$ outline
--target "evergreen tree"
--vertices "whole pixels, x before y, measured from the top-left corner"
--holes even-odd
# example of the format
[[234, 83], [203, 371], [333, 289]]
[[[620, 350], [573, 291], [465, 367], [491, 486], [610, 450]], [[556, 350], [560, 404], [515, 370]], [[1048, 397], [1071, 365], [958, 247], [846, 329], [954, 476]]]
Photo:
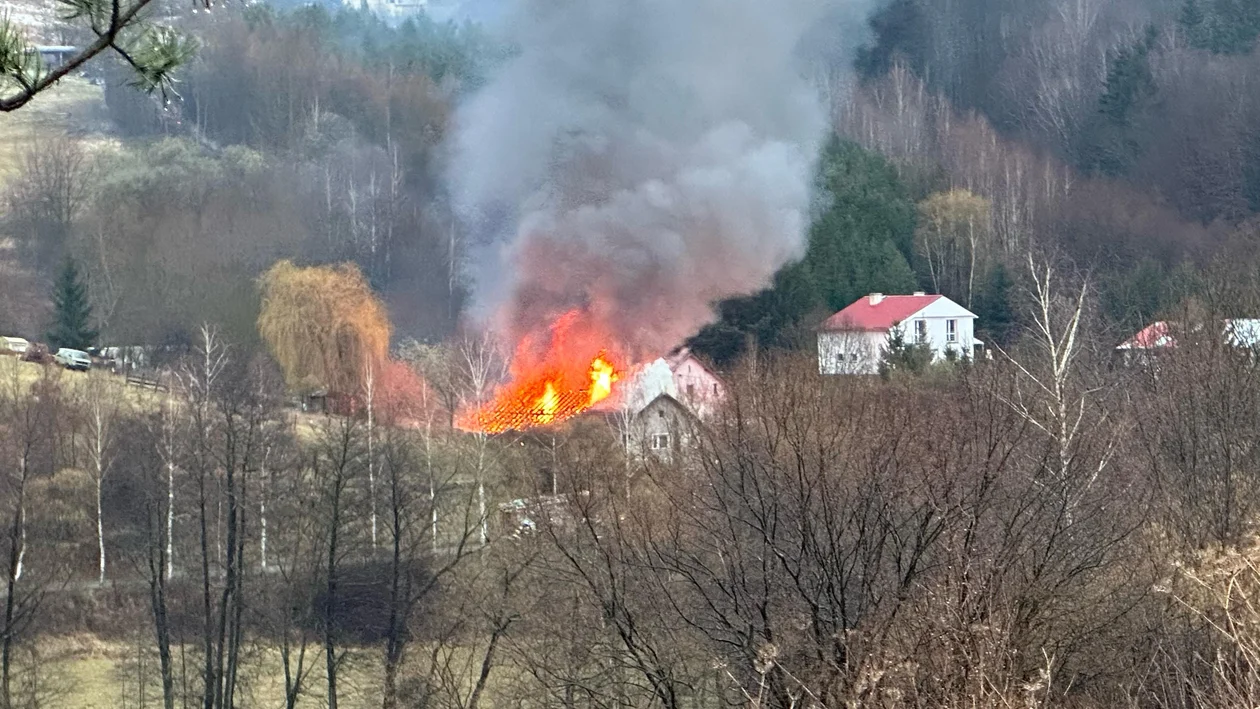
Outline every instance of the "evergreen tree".
[[901, 327], [895, 326], [890, 330], [889, 339], [878, 366], [878, 372], [882, 378], [889, 379], [894, 373], [915, 375], [923, 374], [933, 362], [933, 352], [930, 343], [918, 341], [907, 341]]
[[47, 339], [53, 348], [87, 349], [95, 344], [98, 334], [90, 325], [92, 313], [86, 284], [82, 281], [77, 267], [73, 259], [67, 259], [55, 285], [54, 299], [55, 309], [53, 326], [47, 334]]
[[722, 366], [741, 355], [752, 337], [762, 348], [800, 346], [802, 329], [817, 323], [802, 323], [807, 316], [835, 312], [869, 292], [906, 293], [917, 289], [917, 280], [908, 260], [913, 248], [917, 208], [906, 187], [888, 160], [855, 144], [837, 139], [830, 142], [821, 156], [817, 190], [823, 207], [811, 226], [806, 254], [800, 262], [787, 266], [776, 275], [772, 288], [752, 296], [727, 300], [719, 305], [720, 322], [705, 329], [690, 342], [691, 347]]
[[1206, 42], [1205, 21], [1204, 11], [1197, 0], [1185, 0], [1179, 16], [1178, 21], [1187, 43], [1193, 47], [1202, 48]]
[[1007, 346], [1011, 342], [1015, 316], [1010, 302], [1013, 283], [1005, 266], [999, 263], [989, 272], [988, 276], [978, 289], [975, 300], [976, 325], [980, 334], [989, 339], [991, 345]]
[[832, 140], [822, 155], [818, 192], [824, 196], [826, 209], [816, 219], [810, 231], [809, 245], [803, 264], [816, 288], [818, 302], [834, 313], [869, 292], [910, 292], [916, 288], [916, 279], [908, 263], [913, 251], [917, 207], [893, 166], [884, 157], [846, 141]]
[[[38, 95], [52, 88], [63, 77], [90, 68], [98, 56], [117, 53], [134, 74], [132, 84], [149, 92], [160, 92], [165, 100], [178, 69], [193, 57], [196, 43], [171, 26], [153, 23], [154, 13], [146, 11], [154, 0], [70, 0], [62, 4], [61, 20], [68, 25], [62, 30], [72, 37], [92, 30], [89, 36], [100, 41], [84, 42], [67, 53], [55, 67], [47, 65], [28, 37], [34, 33], [6, 13], [0, 20], [0, 84], [5, 88], [0, 94], [0, 112], [11, 112], [22, 108]], [[206, 0], [205, 7], [209, 10], [210, 2]]]
[[1123, 48], [1114, 55], [1106, 79], [1103, 93], [1099, 99], [1097, 113], [1085, 131], [1083, 145], [1079, 156], [1082, 167], [1089, 171], [1112, 176], [1125, 175], [1143, 154], [1145, 143], [1142, 134], [1142, 118], [1156, 95], [1157, 88], [1150, 64], [1150, 53], [1155, 47], [1159, 34], [1154, 26], [1148, 26], [1144, 37], [1131, 46]]

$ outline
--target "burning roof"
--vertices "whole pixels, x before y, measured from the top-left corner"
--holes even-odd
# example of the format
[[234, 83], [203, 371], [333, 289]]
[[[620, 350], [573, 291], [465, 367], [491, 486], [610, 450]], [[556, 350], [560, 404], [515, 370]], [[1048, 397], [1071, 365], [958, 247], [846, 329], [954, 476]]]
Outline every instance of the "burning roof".
[[466, 430], [495, 433], [557, 423], [573, 417], [610, 398], [624, 366], [606, 343], [610, 340], [591, 325], [579, 310], [567, 312], [552, 324], [548, 335], [540, 340], [528, 337], [521, 340], [513, 357], [509, 381], [500, 386], [489, 401], [459, 414], [456, 425]]

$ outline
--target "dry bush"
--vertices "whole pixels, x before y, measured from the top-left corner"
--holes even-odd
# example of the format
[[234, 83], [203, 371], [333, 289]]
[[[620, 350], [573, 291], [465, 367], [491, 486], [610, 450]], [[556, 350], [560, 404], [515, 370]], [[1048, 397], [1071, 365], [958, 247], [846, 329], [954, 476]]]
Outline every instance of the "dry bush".
[[1214, 707], [1220, 709], [1250, 709], [1260, 704], [1260, 546], [1253, 540], [1246, 548], [1202, 552], [1177, 565], [1169, 578], [1158, 588], [1171, 602], [1167, 632], [1159, 642], [1150, 673], [1137, 688], [1136, 699], [1150, 705], [1180, 709], [1184, 707]]

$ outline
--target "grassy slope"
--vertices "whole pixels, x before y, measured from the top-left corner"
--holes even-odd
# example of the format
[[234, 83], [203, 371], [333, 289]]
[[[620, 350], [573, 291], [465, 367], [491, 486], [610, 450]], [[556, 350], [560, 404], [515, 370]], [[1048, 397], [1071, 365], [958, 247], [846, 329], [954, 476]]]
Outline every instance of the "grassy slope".
[[[123, 643], [99, 641], [91, 636], [48, 639], [39, 650], [45, 675], [40, 681], [47, 689], [45, 698], [61, 709], [111, 709], [124, 706], [138, 706], [140, 693], [136, 681], [137, 656], [135, 648]], [[246, 675], [239, 704], [244, 707], [269, 707], [282, 705], [284, 682], [279, 650], [263, 649], [256, 653], [252, 648], [245, 663]], [[375, 707], [380, 705], [379, 667], [374, 652], [359, 649], [351, 652], [340, 674], [339, 705], [353, 709]], [[320, 647], [309, 647], [307, 661], [311, 669], [305, 706], [320, 706], [324, 691], [324, 658]], [[146, 679], [145, 702], [146, 706], [161, 706], [156, 655], [152, 657], [152, 641], [146, 636], [143, 640], [148, 653], [139, 658]], [[198, 666], [188, 668], [193, 675], [199, 670]], [[173, 648], [178, 659], [178, 648]]]
[[66, 136], [84, 141], [90, 148], [109, 140], [107, 133], [108, 124], [104, 103], [103, 88], [79, 77], [68, 77], [15, 112], [0, 115], [0, 185], [19, 170], [23, 156], [28, 147], [41, 141]]
[[136, 386], [127, 386], [123, 378], [104, 371], [96, 370], [88, 373], [65, 370], [55, 364], [41, 365], [22, 361], [14, 355], [0, 355], [0, 386], [9, 387], [15, 382], [22, 388], [28, 387], [46, 375], [72, 395], [85, 385], [89, 377], [104, 377], [106, 385], [123, 394], [125, 405], [141, 411], [156, 410], [163, 400], [164, 394], [153, 390]]

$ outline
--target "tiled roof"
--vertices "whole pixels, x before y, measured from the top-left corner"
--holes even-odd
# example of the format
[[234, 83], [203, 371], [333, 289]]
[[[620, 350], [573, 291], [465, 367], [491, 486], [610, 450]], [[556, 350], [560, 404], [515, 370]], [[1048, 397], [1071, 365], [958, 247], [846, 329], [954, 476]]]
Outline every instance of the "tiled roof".
[[865, 296], [830, 317], [819, 328], [825, 331], [886, 331], [940, 299], [941, 295], [919, 295], [893, 295], [883, 296], [873, 305], [871, 296]]

